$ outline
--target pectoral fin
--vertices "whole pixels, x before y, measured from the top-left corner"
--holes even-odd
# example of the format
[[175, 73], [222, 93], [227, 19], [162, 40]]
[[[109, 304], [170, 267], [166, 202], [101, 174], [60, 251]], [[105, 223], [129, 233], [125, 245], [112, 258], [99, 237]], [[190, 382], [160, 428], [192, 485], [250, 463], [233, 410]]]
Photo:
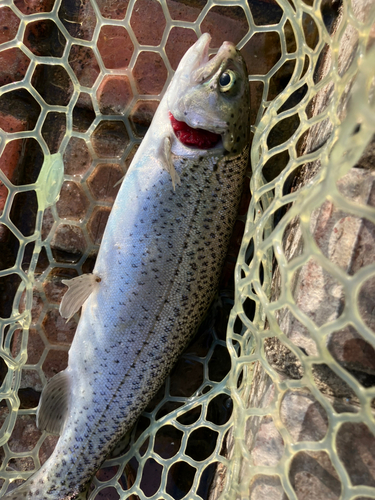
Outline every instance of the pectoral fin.
[[42, 392], [41, 397], [37, 411], [36, 418], [37, 427], [41, 430], [46, 430], [46, 431], [56, 435], [60, 435], [66, 419], [69, 410], [70, 390], [70, 377], [66, 370], [64, 370], [53, 377], [44, 388]]
[[69, 287], [61, 302], [59, 310], [62, 317], [67, 318], [67, 322], [77, 312], [101, 280], [99, 277], [93, 274], [85, 274], [69, 280], [62, 280], [62, 283]]
[[166, 169], [169, 173], [171, 177], [173, 189], [175, 190], [176, 184], [180, 184], [181, 183], [180, 178], [178, 174], [175, 169], [172, 158], [171, 147], [171, 143], [169, 137], [165, 137], [163, 145], [163, 165], [164, 163]]

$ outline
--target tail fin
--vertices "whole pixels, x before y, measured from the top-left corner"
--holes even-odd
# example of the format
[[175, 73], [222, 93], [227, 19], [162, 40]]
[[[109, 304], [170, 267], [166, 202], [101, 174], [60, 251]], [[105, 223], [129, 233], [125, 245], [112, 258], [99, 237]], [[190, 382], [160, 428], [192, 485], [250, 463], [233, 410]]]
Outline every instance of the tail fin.
[[51, 484], [47, 485], [45, 481], [44, 485], [39, 483], [41, 483], [39, 475], [39, 470], [26, 481], [18, 487], [11, 491], [1, 498], [1, 500], [40, 500], [44, 499], [51, 500], [70, 500], [74, 497], [74, 500], [86, 500], [88, 496], [88, 493], [91, 481], [87, 484], [82, 492], [76, 495], [69, 495], [61, 494], [58, 487], [49, 492], [47, 491]]
[[[20, 485], [20, 486], [9, 492], [4, 496], [3, 495], [2, 499], [11, 500], [23, 500], [31, 498], [31, 499], [35, 499], [38, 497], [32, 496], [28, 496], [30, 490], [28, 484], [26, 484], [30, 481], [28, 479], [26, 482]], [[43, 497], [41, 496], [38, 498], [40, 499]]]

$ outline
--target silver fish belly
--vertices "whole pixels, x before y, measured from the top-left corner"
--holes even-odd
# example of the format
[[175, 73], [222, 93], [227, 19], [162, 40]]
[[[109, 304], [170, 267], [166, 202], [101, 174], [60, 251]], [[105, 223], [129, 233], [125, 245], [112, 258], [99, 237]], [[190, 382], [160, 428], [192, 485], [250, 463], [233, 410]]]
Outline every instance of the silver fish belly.
[[[206, 33], [185, 55], [158, 109], [151, 126], [129, 169], [115, 202], [105, 232], [93, 274], [72, 280], [62, 306], [63, 314], [69, 318], [83, 302], [82, 314], [69, 355], [69, 367], [52, 379], [43, 391], [38, 411], [38, 426], [61, 435], [52, 455], [38, 472], [17, 489], [5, 496], [14, 500], [23, 498], [42, 499], [70, 499], [86, 489], [90, 480], [121, 436], [130, 428], [158, 389], [201, 322], [215, 294], [236, 216], [248, 159], [249, 121], [249, 88], [243, 60], [232, 44], [225, 42], [214, 59], [208, 60], [209, 37]], [[207, 130], [213, 145], [205, 150], [194, 146], [194, 142], [205, 143]], [[183, 133], [176, 132], [182, 123]]]

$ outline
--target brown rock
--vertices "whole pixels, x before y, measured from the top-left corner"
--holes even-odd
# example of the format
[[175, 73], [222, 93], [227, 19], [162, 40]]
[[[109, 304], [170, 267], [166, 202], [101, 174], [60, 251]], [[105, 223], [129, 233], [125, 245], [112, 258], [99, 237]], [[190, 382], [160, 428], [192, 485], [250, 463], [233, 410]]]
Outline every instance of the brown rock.
[[94, 120], [96, 116], [93, 106], [90, 94], [82, 92], [79, 96], [77, 100], [76, 104], [73, 110], [73, 131], [86, 132], [91, 125]]
[[249, 26], [243, 9], [239, 6], [228, 7], [214, 6], [208, 12], [201, 25], [201, 29], [202, 33], [208, 32], [212, 37], [210, 47], [218, 49], [224, 41], [230, 41], [236, 44], [245, 36], [249, 29]]
[[130, 152], [124, 161], [124, 173], [126, 173], [139, 147], [139, 144], [137, 144], [133, 146]]
[[152, 52], [145, 52], [140, 53], [136, 62], [133, 73], [139, 93], [142, 94], [159, 95], [163, 89], [165, 83], [168, 75], [164, 62], [159, 54]]
[[[241, 52], [246, 62], [249, 74], [252, 75], [266, 75], [281, 57], [281, 50], [280, 37], [277, 32], [266, 32], [264, 33], [257, 33], [253, 35], [243, 48]], [[259, 54], [263, 54], [267, 54], [267, 57], [258, 57]], [[280, 77], [277, 80], [277, 86], [279, 85]]]
[[48, 353], [46, 358], [42, 366], [43, 371], [47, 379], [51, 378], [59, 372], [63, 370], [67, 367], [68, 363], [68, 350], [55, 350], [51, 349]]
[[125, 126], [122, 121], [118, 121], [103, 120], [98, 125], [94, 131], [91, 138], [92, 144], [95, 151], [99, 157], [105, 157], [110, 158], [122, 156], [129, 142], [129, 137]]
[[116, 164], [99, 164], [89, 178], [88, 177], [87, 184], [95, 199], [106, 201], [114, 201], [120, 187], [120, 184], [116, 184], [124, 177], [121, 168]]
[[319, 441], [323, 439], [328, 429], [328, 418], [326, 413], [321, 405], [312, 395], [308, 390], [290, 390], [285, 393], [282, 401], [280, 414], [283, 424], [290, 433], [294, 443], [302, 441]]
[[[14, 180], [14, 173], [16, 170], [22, 152], [22, 148], [23, 142], [20, 138], [9, 142], [5, 147], [4, 151], [0, 158], [0, 168], [2, 171], [11, 182]], [[8, 194], [8, 188], [0, 181], [0, 214], [4, 207]], [[24, 122], [10, 116], [8, 118], [13, 124], [12, 128], [16, 131], [24, 130]], [[0, 118], [0, 127], [3, 128], [1, 125], [1, 115]], [[1, 234], [0, 237], [1, 240]]]
[[330, 402], [337, 413], [348, 412], [354, 413], [357, 412], [360, 402], [354, 390], [334, 371], [325, 363], [312, 364], [312, 373], [315, 385], [321, 393], [325, 395]]
[[84, 252], [86, 248], [86, 241], [83, 232], [79, 227], [67, 224], [60, 224], [56, 230], [50, 244], [55, 258], [59, 262], [73, 262], [78, 261], [80, 257]]
[[137, 0], [133, 8], [130, 24], [140, 45], [149, 45], [156, 46], [160, 44], [166, 24], [166, 22], [161, 5], [157, 0]]
[[54, 217], [52, 213], [52, 211], [50, 207], [49, 207], [44, 211], [43, 215], [42, 228], [41, 233], [42, 241], [44, 241], [48, 236], [54, 224]]
[[150, 125], [152, 120], [160, 101], [138, 100], [131, 112], [129, 119], [135, 134], [142, 138], [145, 135]]
[[45, 346], [44, 342], [40, 336], [38, 330], [34, 329], [30, 329], [29, 332], [27, 351], [28, 356], [27, 359], [27, 363], [31, 365], [38, 363], [44, 351], [46, 346]]
[[20, 389], [27, 388], [32, 388], [36, 391], [41, 392], [43, 387], [43, 384], [39, 374], [37, 370], [35, 369], [27, 369], [23, 368], [21, 376]]
[[259, 475], [254, 477], [250, 484], [250, 488], [249, 492], [250, 496], [249, 500], [288, 500], [288, 498], [284, 491], [279, 476], [273, 476]]
[[86, 143], [83, 139], [75, 137], [71, 137], [64, 154], [64, 170], [65, 174], [70, 175], [77, 175], [81, 176], [87, 171], [90, 166], [92, 160]]
[[[20, 185], [31, 184], [37, 181], [41, 169], [44, 161], [44, 155], [41, 147], [38, 141], [33, 138], [24, 138], [22, 145], [22, 153], [12, 182], [16, 185]], [[24, 111], [29, 111], [28, 107], [31, 103], [27, 101], [23, 103]], [[32, 117], [25, 117], [27, 129], [32, 120], [28, 119]], [[21, 220], [20, 223], [24, 223], [26, 222]], [[19, 110], [14, 109], [15, 113]], [[38, 106], [38, 113], [40, 109]]]
[[61, 316], [58, 309], [52, 309], [47, 312], [42, 324], [46, 336], [49, 342], [53, 345], [70, 346], [74, 337], [77, 325], [77, 322], [73, 319], [66, 321], [66, 319]]
[[52, 453], [56, 445], [59, 438], [59, 436], [48, 435], [44, 440], [40, 448], [39, 453], [39, 458], [42, 466]]
[[281, 341], [278, 337], [271, 337], [266, 339], [264, 343], [267, 360], [270, 365], [279, 373], [282, 378], [296, 379], [297, 380], [303, 378], [304, 371], [300, 361], [296, 355], [284, 344]]
[[[39, 333], [39, 327], [36, 329], [31, 327], [28, 332], [27, 353], [27, 364], [30, 365], [37, 364], [39, 361], [44, 351], [45, 347], [44, 342]], [[21, 330], [16, 330], [13, 334], [11, 342], [11, 353], [14, 358], [20, 354], [22, 346], [22, 342], [23, 338], [26, 334], [26, 332]]]
[[72, 45], [68, 60], [69, 64], [73, 70], [81, 86], [92, 87], [96, 80], [100, 72], [100, 69], [94, 53], [91, 48], [78, 45]]
[[66, 123], [67, 117], [65, 113], [55, 112], [49, 112], [46, 117], [43, 124], [41, 132], [43, 137], [46, 142], [51, 155], [58, 152], [62, 141], [65, 135], [66, 129]]
[[88, 232], [94, 244], [99, 245], [101, 241], [108, 219], [111, 210], [106, 207], [96, 207], [87, 225]]
[[24, 89], [18, 89], [20, 90], [6, 92], [0, 96], [0, 128], [7, 132], [13, 133], [19, 126], [19, 122], [23, 121], [23, 130], [33, 130], [41, 111], [41, 107], [30, 93]]
[[63, 66], [59, 65], [38, 64], [35, 69], [31, 80], [32, 85], [46, 102], [51, 105], [68, 106], [73, 90], [73, 84], [67, 72]]
[[333, 500], [339, 500], [342, 488], [339, 477], [330, 460], [326, 452], [301, 451], [295, 455], [290, 466], [289, 477], [293, 488], [297, 496], [298, 500], [314, 500], [318, 499]]
[[375, 437], [368, 427], [363, 423], [346, 422], [342, 424], [337, 434], [337, 438], [336, 443], [338, 456], [343, 463], [347, 471], [353, 486], [362, 485], [375, 488]]
[[[20, 329], [15, 329], [12, 334], [11, 345], [10, 351], [13, 358], [17, 358], [21, 351], [22, 345], [22, 338], [25, 333]], [[8, 369], [6, 366], [6, 373]], [[7, 334], [10, 335], [10, 333]]]
[[121, 20], [124, 19], [129, 4], [129, 0], [123, 0], [119, 3], [118, 0], [97, 0], [97, 4], [103, 17], [110, 19], [117, 19]]
[[95, 498], [99, 500], [119, 500], [120, 496], [116, 489], [113, 487], [108, 487], [99, 491]]
[[60, 193], [60, 197], [56, 205], [57, 211], [60, 218], [66, 218], [72, 220], [82, 220], [85, 216], [87, 210], [89, 206], [89, 201], [82, 188], [81, 185], [72, 181], [67, 181], [63, 183]]
[[13, 457], [8, 461], [7, 468], [12, 470], [19, 471], [34, 471], [35, 469], [35, 465], [34, 461], [32, 457]]
[[123, 114], [126, 108], [130, 102], [133, 96], [129, 80], [127, 76], [115, 75], [117, 76], [105, 76], [97, 91], [97, 99], [100, 111], [103, 114], [115, 114], [119, 115]]
[[167, 4], [170, 15], [172, 19], [193, 22], [196, 20], [200, 13], [207, 3], [207, 0], [197, 0], [193, 1], [185, 0], [167, 0]]
[[[0, 110], [0, 128], [6, 132], [16, 132], [24, 130], [27, 130], [27, 126], [25, 122], [26, 121], [6, 113], [2, 113]], [[9, 153], [10, 157], [14, 155], [15, 150], [20, 148], [15, 146], [18, 142], [12, 141], [13, 144]], [[8, 169], [4, 164], [4, 160], [1, 158], [1, 167], [5, 174], [7, 170], [14, 171], [15, 167], [12, 170], [8, 165]], [[10, 174], [6, 174], [10, 179]], [[3, 158], [3, 155], [0, 157]]]
[[24, 77], [28, 67], [30, 63], [30, 59], [18, 48], [11, 48], [11, 49], [0, 51], [0, 86], [6, 85], [6, 84], [22, 80]]
[[40, 12], [50, 12], [52, 9], [54, 4], [54, 0], [14, 0], [14, 4], [23, 14], [28, 15]]
[[319, 327], [337, 317], [342, 309], [344, 298], [344, 293], [342, 285], [320, 265], [314, 259], [310, 259], [293, 278], [292, 290], [294, 290], [294, 298], [298, 308], [307, 316]]
[[[362, 267], [374, 263], [375, 227], [370, 221], [350, 215], [337, 208], [330, 201], [326, 201], [311, 215], [311, 228], [316, 242], [325, 256], [348, 273], [352, 275]], [[339, 316], [342, 310], [344, 299], [342, 287], [325, 271], [312, 260], [311, 260], [300, 269], [290, 287], [295, 290], [295, 300], [301, 310], [315, 321], [319, 326]], [[345, 367], [354, 370], [361, 370], [372, 375], [375, 367], [372, 361], [373, 348], [351, 327], [347, 327], [342, 331], [332, 334], [328, 342], [329, 349], [337, 360]], [[354, 168], [338, 182], [338, 188], [343, 195], [357, 204], [373, 204], [375, 174], [371, 171]], [[291, 310], [279, 311], [279, 323], [282, 329], [295, 344], [303, 348], [309, 353], [316, 352], [315, 342], [311, 339], [305, 327], [294, 318]], [[364, 282], [359, 295], [359, 309], [364, 320], [370, 327], [375, 328], [372, 312], [374, 308], [374, 280], [370, 279]], [[304, 246], [298, 222], [285, 241], [285, 251], [288, 259], [298, 256]]]
[[172, 69], [176, 70], [179, 63], [181, 59], [186, 52], [197, 40], [197, 36], [194, 30], [179, 27], [175, 27], [171, 29], [169, 34], [165, 49], [169, 61], [171, 65]]
[[[32, 300], [31, 315], [31, 321], [34, 325], [37, 323], [44, 306], [42, 297], [41, 297], [39, 292], [35, 287], [33, 290]], [[27, 294], [23, 293], [20, 303], [20, 305], [19, 309], [21, 313], [25, 311], [25, 301], [26, 295]]]
[[66, 43], [66, 39], [57, 26], [51, 19], [45, 19], [27, 23], [23, 41], [26, 47], [37, 56], [43, 56], [62, 57]]
[[284, 450], [284, 442], [273, 421], [272, 416], [266, 416], [261, 419], [254, 445], [252, 449], [252, 456], [255, 466], [276, 466], [282, 457]]
[[92, 40], [93, 33], [97, 22], [95, 12], [91, 4], [90, 0], [62, 0], [58, 14], [61, 21], [69, 33], [72, 37], [87, 40]]
[[328, 348], [334, 358], [343, 366], [349, 370], [357, 370], [371, 375], [375, 375], [375, 350], [369, 343], [364, 340], [352, 326], [348, 326], [342, 330], [333, 333], [330, 337], [328, 343]]
[[97, 44], [97, 46], [104, 64], [107, 69], [122, 69], [128, 67], [132, 55], [134, 50], [133, 44], [125, 27], [119, 26], [106, 25], [102, 27]]
[[8, 441], [8, 445], [11, 451], [17, 453], [27, 452], [31, 452], [35, 446], [42, 434], [42, 432], [37, 429], [36, 424], [36, 419], [35, 415], [20, 415], [17, 420], [13, 429], [13, 431]]
[[65, 285], [62, 283], [62, 279], [70, 279], [76, 277], [77, 273], [74, 269], [58, 268], [55, 267], [51, 273], [47, 276], [43, 283], [43, 288], [47, 299], [50, 304], [60, 304], [61, 300], [67, 289]]
[[18, 28], [20, 23], [20, 19], [17, 16], [9, 7], [5, 6], [0, 8], [0, 44], [1, 44], [14, 39], [17, 34]]

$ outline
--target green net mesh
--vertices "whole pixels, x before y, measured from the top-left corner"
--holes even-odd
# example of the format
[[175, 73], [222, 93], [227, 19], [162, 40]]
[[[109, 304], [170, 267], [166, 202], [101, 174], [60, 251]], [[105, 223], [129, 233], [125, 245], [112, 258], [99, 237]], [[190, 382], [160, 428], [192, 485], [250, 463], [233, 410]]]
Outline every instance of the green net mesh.
[[[101, 0], [28, 2], [21, 0], [0, 1], [0, 182], [0, 239], [1, 344], [0, 469], [1, 495], [22, 482], [47, 459], [57, 439], [36, 429], [35, 418], [38, 394], [48, 379], [65, 366], [78, 315], [66, 325], [57, 312], [64, 289], [60, 279], [91, 270], [119, 180], [123, 176], [181, 56], [203, 31], [213, 33], [213, 53], [225, 38], [237, 43], [248, 63], [252, 102], [251, 200], [236, 268], [234, 302], [225, 289], [196, 341], [182, 357], [174, 371], [133, 430], [129, 443], [120, 443], [93, 480], [89, 499], [236, 499], [375, 499], [375, 343], [373, 314], [375, 285], [374, 230], [375, 218], [374, 171], [358, 161], [370, 157], [375, 126], [374, 97], [375, 53], [373, 46], [375, 12], [373, 2], [273, 1], [119, 1]], [[15, 155], [25, 170], [9, 172]], [[185, 383], [193, 372], [195, 383]]]

